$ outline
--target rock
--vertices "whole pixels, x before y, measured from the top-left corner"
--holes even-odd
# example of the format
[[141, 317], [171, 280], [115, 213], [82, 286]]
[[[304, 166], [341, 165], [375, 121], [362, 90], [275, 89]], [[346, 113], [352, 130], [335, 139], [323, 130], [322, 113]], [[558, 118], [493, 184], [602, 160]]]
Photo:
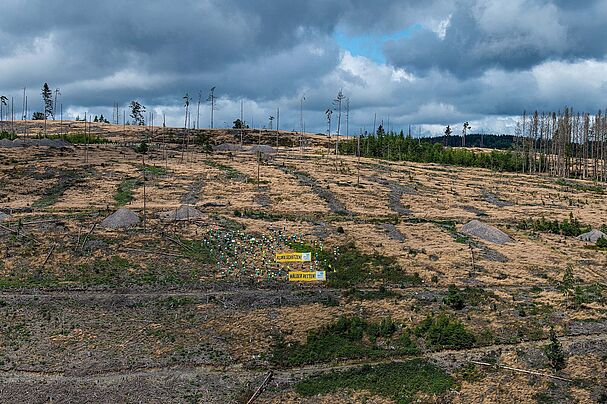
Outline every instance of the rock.
[[127, 228], [140, 223], [140, 219], [138, 215], [132, 211], [126, 208], [122, 208], [117, 211], [105, 219], [101, 222], [101, 226], [108, 229], [114, 229]]
[[194, 219], [203, 216], [203, 213], [191, 206], [187, 205], [181, 205], [178, 209], [161, 213], [160, 216], [163, 220], [170, 221], [174, 221]]
[[272, 147], [268, 145], [265, 145], [261, 144], [259, 145], [255, 145], [248, 150], [252, 153], [256, 153], [258, 152], [264, 154], [272, 154], [276, 153], [276, 150]]
[[54, 148], [67, 148], [72, 146], [72, 144], [62, 139], [47, 139], [49, 138], [35, 139], [26, 138], [24, 139], [20, 139], [10, 140], [6, 139], [0, 140], [0, 148], [10, 148], [27, 147], [38, 146]]
[[510, 241], [511, 241], [510, 237], [505, 233], [498, 229], [490, 225], [481, 222], [477, 220], [473, 220], [463, 226], [460, 231], [464, 234], [469, 236], [476, 237], [482, 240], [496, 244], [502, 245]]
[[10, 215], [4, 213], [0, 211], [0, 222], [5, 221], [3, 220], [8, 220], [10, 219]]
[[583, 241], [595, 243], [601, 238], [607, 238], [607, 234], [606, 234], [601, 231], [596, 229], [592, 229], [591, 231], [583, 234], [582, 234], [576, 238]]

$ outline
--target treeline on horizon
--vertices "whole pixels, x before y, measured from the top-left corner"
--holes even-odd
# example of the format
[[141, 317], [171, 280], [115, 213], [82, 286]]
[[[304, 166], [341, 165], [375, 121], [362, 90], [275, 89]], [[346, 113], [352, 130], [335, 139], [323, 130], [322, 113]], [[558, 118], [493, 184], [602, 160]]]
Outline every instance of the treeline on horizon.
[[[466, 134], [466, 147], [477, 148], [483, 148], [505, 150], [512, 149], [516, 143], [516, 139], [514, 135], [480, 134]], [[450, 147], [458, 147], [462, 145], [462, 136], [458, 135], [453, 136], [442, 136], [424, 137], [416, 138], [421, 141], [435, 144], [439, 144]]]
[[[509, 171], [522, 172], [524, 167], [524, 159], [513, 150], [496, 150], [477, 152], [468, 149], [451, 147], [451, 145], [461, 145], [461, 137], [456, 136], [429, 138], [414, 138], [410, 135], [405, 136], [403, 132], [398, 133], [392, 132], [386, 133], [380, 125], [376, 135], [363, 135], [357, 138], [339, 142], [339, 153], [344, 154], [357, 155], [360, 145], [360, 156], [384, 159], [395, 161], [405, 161], [485, 168], [500, 171]], [[487, 142], [485, 147], [494, 144], [504, 149], [513, 145], [513, 136], [483, 135], [483, 142]], [[480, 147], [481, 135], [466, 135], [466, 144], [475, 147], [475, 139]], [[444, 145], [448, 139], [448, 146]]]
[[536, 174], [548, 174], [556, 177], [590, 179], [598, 181], [607, 181], [607, 112], [600, 111], [593, 115], [586, 113], [577, 113], [566, 107], [563, 111], [547, 113], [534, 112], [531, 116], [524, 113], [517, 123], [515, 135], [466, 135], [466, 147], [485, 147], [493, 150], [489, 151], [474, 151], [467, 148], [453, 148], [462, 144], [462, 136], [447, 136], [414, 139], [401, 133], [388, 133], [380, 126], [375, 134], [367, 135], [340, 142], [339, 149], [341, 153], [356, 155], [360, 146], [360, 156], [385, 159], [486, 168], [498, 171], [509, 171]]

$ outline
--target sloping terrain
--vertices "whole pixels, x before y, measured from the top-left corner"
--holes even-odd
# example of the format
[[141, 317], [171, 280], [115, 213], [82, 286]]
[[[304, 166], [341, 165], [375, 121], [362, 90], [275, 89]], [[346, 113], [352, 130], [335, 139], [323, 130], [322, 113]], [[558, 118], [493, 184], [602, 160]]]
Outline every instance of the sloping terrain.
[[[327, 146], [315, 140], [302, 152], [297, 135], [283, 133], [277, 147], [272, 134], [245, 136], [245, 147], [266, 142], [278, 151], [267, 155], [238, 151], [214, 151], [192, 141], [186, 152], [176, 130], [172, 139], [150, 134], [150, 150], [145, 157], [133, 151], [143, 129], [131, 128], [128, 141], [60, 149], [44, 147], [0, 148], [0, 211], [9, 216], [0, 222], [0, 402], [82, 401], [91, 397], [100, 402], [246, 402], [271, 369], [274, 374], [256, 402], [512, 402], [596, 402], [607, 397], [607, 258], [604, 248], [571, 235], [571, 227], [599, 229], [607, 223], [605, 192], [602, 184], [457, 167], [394, 162], [329, 155]], [[497, 228], [510, 238], [500, 245], [461, 231], [472, 219]], [[107, 229], [100, 223], [122, 207], [135, 212], [142, 221], [127, 228]], [[301, 285], [287, 282], [288, 270], [327, 270], [327, 283]], [[313, 252], [312, 263], [277, 264], [273, 255], [289, 251]], [[565, 362], [554, 366], [546, 352], [552, 326], [562, 346]], [[166, 220], [166, 212], [176, 212], [184, 203], [203, 213], [184, 220]], [[207, 141], [216, 144], [239, 141], [239, 134], [209, 131]], [[112, 126], [106, 134], [99, 125], [98, 134], [118, 141], [121, 128]], [[470, 362], [496, 364], [542, 374], [528, 374]], [[541, 222], [542, 218], [559, 223], [559, 232]], [[425, 377], [413, 379], [416, 368]]]

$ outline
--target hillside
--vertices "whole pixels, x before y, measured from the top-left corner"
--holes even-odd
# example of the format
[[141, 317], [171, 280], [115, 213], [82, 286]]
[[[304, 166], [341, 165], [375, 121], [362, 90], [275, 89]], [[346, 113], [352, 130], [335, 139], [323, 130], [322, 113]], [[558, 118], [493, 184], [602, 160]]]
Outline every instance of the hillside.
[[[109, 402], [126, 402], [143, 394], [165, 402], [246, 402], [271, 369], [273, 378], [256, 402], [378, 402], [393, 401], [494, 402], [516, 399], [522, 402], [594, 402], [607, 397], [607, 304], [605, 245], [579, 240], [579, 233], [607, 227], [606, 188], [599, 183], [465, 167], [391, 161], [334, 154], [334, 144], [319, 136], [307, 135], [304, 149], [296, 133], [248, 130], [242, 135], [234, 130], [184, 130], [92, 124], [90, 135], [112, 142], [59, 148], [37, 147], [0, 148], [0, 220], [0, 402], [19, 396], [30, 402], [97, 399]], [[102, 221], [122, 207], [139, 217], [137, 225], [113, 230]], [[326, 270], [327, 282], [289, 283], [289, 270]], [[564, 351], [565, 363], [553, 367], [545, 352], [552, 326]], [[276, 252], [312, 252], [312, 263], [276, 264]], [[48, 123], [47, 134], [85, 133], [84, 122]], [[30, 121], [18, 131], [31, 137], [44, 131], [39, 122]], [[474, 360], [543, 374], [535, 375], [475, 364]], [[385, 381], [370, 384], [361, 381], [360, 366], [372, 363], [365, 376]], [[477, 219], [485, 231], [472, 236], [464, 225]], [[510, 239], [504, 244], [487, 241], [499, 230]], [[421, 372], [424, 382], [408, 387], [407, 380]], [[145, 139], [150, 149], [144, 156], [134, 150]], [[258, 153], [248, 149], [261, 145], [270, 145]], [[223, 151], [211, 148], [230, 143]]]

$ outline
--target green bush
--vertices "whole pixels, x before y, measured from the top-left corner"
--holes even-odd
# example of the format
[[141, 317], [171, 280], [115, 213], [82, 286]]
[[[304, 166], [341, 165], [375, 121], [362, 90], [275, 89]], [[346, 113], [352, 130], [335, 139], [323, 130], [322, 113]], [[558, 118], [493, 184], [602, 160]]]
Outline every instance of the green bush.
[[570, 213], [570, 217], [560, 222], [557, 220], [550, 221], [542, 217], [539, 219], [528, 219], [521, 222], [516, 226], [522, 230], [531, 230], [541, 232], [545, 232], [567, 236], [576, 237], [591, 230], [592, 226], [582, 223]]
[[4, 131], [0, 131], [0, 140], [5, 140], [3, 139], [12, 140], [16, 139], [16, 134], [13, 132]]
[[410, 361], [372, 366], [365, 366], [355, 369], [310, 377], [298, 383], [295, 387], [297, 393], [304, 396], [311, 396], [330, 393], [340, 389], [363, 390], [392, 399], [399, 404], [412, 402], [416, 394], [423, 393], [430, 395], [440, 395], [452, 388], [454, 384], [452, 377], [437, 366], [421, 359], [415, 359]]
[[326, 250], [322, 250], [305, 243], [290, 243], [289, 246], [296, 252], [311, 252], [319, 264], [321, 269], [327, 272], [327, 285], [331, 287], [352, 287], [362, 283], [381, 281], [397, 284], [417, 285], [422, 283], [422, 279], [416, 274], [406, 274], [394, 257], [383, 256], [377, 253], [371, 254], [362, 253], [352, 242], [338, 248], [335, 253]]
[[123, 206], [129, 203], [133, 200], [133, 191], [144, 183], [140, 179], [132, 178], [126, 178], [120, 183], [116, 194], [113, 198], [118, 206]]
[[566, 359], [565, 354], [560, 343], [557, 338], [556, 333], [553, 327], [551, 327], [550, 334], [550, 344], [544, 347], [544, 351], [549, 360], [551, 367], [556, 370], [562, 370], [565, 366]]
[[141, 154], [145, 154], [149, 151], [149, 147], [148, 144], [144, 141], [142, 141], [139, 145], [135, 147], [136, 154], [137, 153]]
[[459, 289], [454, 285], [449, 285], [448, 290], [448, 295], [443, 299], [444, 303], [450, 306], [456, 310], [462, 310], [465, 306], [465, 301], [463, 296]]
[[420, 323], [414, 330], [416, 336], [424, 338], [427, 347], [434, 350], [445, 349], [465, 349], [473, 347], [476, 342], [475, 336], [465, 328], [463, 323], [444, 314], [442, 314], [437, 317], [433, 317], [429, 316]]
[[[272, 361], [276, 364], [286, 366], [300, 366], [306, 364], [316, 363], [339, 359], [373, 358], [384, 357], [392, 355], [406, 355], [418, 353], [417, 347], [413, 341], [404, 337], [395, 341], [392, 340], [398, 329], [397, 325], [390, 318], [386, 318], [378, 323], [368, 322], [358, 317], [351, 317], [341, 316], [337, 321], [319, 329], [309, 331], [305, 344], [295, 343], [288, 344], [278, 335], [272, 351]], [[385, 349], [376, 345], [378, 339], [388, 340], [395, 343], [390, 349]]]
[[462, 289], [457, 288], [455, 285], [449, 285], [447, 295], [443, 300], [444, 303], [456, 310], [461, 310], [468, 305], [476, 306], [486, 301], [491, 297], [495, 298], [495, 295], [490, 292], [485, 292], [482, 288], [478, 287], [470, 288], [472, 287], [466, 287]]

